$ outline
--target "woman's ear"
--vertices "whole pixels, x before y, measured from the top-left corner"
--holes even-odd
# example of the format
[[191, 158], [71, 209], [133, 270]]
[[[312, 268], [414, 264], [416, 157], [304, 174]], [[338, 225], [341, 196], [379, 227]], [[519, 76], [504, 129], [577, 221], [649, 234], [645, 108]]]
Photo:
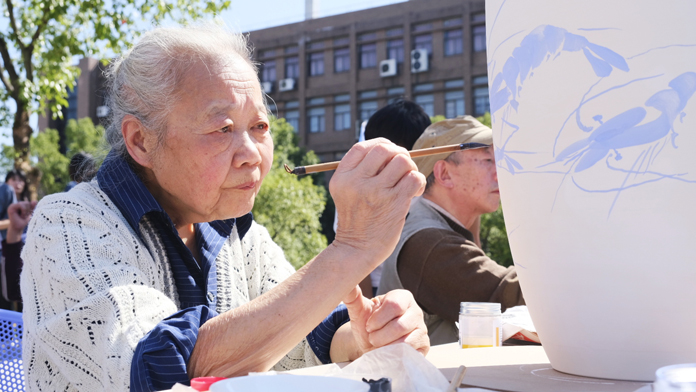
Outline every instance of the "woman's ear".
[[435, 178], [437, 184], [446, 188], [453, 188], [454, 186], [449, 169], [447, 162], [443, 160], [438, 160], [435, 164], [433, 168], [433, 174]]
[[152, 136], [147, 131], [139, 119], [131, 115], [126, 115], [123, 120], [121, 128], [126, 147], [133, 160], [141, 166], [148, 168], [152, 168], [152, 164], [151, 160], [153, 144], [148, 141]]

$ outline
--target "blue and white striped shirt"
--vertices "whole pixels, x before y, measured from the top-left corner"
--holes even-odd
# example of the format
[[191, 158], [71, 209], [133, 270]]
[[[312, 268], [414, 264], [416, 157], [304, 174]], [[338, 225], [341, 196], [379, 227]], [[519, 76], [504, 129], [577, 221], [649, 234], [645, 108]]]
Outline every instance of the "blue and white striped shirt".
[[[188, 384], [187, 364], [196, 342], [199, 328], [210, 319], [217, 316], [216, 308], [217, 287], [215, 259], [236, 224], [240, 240], [251, 227], [253, 217], [251, 213], [238, 218], [196, 224], [196, 237], [201, 257], [200, 266], [180, 238], [170, 218], [124, 159], [110, 153], [97, 175], [99, 185], [119, 209], [135, 232], [144, 240], [140, 228], [140, 222], [146, 215], [152, 221], [165, 247], [175, 282], [180, 304], [182, 310], [166, 318], [140, 340], [133, 357], [130, 378], [132, 391], [156, 391], [170, 388], [176, 383]], [[323, 363], [331, 363], [329, 352], [331, 341], [337, 329], [349, 320], [345, 305], [340, 305], [317, 327], [306, 337], [312, 350]]]

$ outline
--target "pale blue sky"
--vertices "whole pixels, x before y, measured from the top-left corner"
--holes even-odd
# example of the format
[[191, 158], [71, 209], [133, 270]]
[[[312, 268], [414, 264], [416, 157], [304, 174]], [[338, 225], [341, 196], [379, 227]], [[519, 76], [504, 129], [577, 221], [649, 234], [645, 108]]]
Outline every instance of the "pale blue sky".
[[[302, 21], [305, 15], [305, 0], [232, 0], [231, 7], [222, 16], [228, 26], [245, 32]], [[318, 5], [318, 17], [322, 17], [344, 13], [368, 8], [372, 8], [407, 1], [405, 0], [314, 0]]]
[[[220, 16], [228, 26], [242, 32], [250, 31], [302, 21], [305, 15], [305, 0], [232, 0], [230, 8]], [[407, 1], [405, 0], [315, 0], [318, 4], [318, 17], [322, 17]], [[0, 128], [0, 144], [11, 144], [11, 130], [6, 128]], [[32, 127], [36, 130], [38, 126], [38, 118], [34, 113], [30, 121]]]

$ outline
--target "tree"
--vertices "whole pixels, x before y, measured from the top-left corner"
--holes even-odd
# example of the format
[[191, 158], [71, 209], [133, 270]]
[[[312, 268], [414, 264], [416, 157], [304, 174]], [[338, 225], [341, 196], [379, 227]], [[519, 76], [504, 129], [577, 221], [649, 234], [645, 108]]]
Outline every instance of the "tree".
[[2, 60], [0, 71], [0, 99], [4, 103], [0, 107], [0, 125], [5, 126], [11, 124], [14, 148], [14, 165], [28, 173], [30, 190], [35, 193], [35, 185], [40, 172], [31, 166], [30, 155], [32, 129], [28, 123], [32, 112], [49, 110], [59, 116], [63, 106], [67, 106], [67, 90], [73, 88], [80, 69], [72, 64], [74, 57], [90, 55], [101, 57], [107, 54], [119, 53], [129, 46], [145, 26], [165, 20], [172, 20], [180, 23], [198, 18], [205, 14], [216, 14], [230, 6], [230, 0], [64, 0], [5, 0], [0, 6], [2, 10], [0, 21], [0, 56]]
[[[59, 135], [56, 129], [48, 129], [33, 136], [30, 141], [31, 150], [30, 159], [38, 170], [42, 173], [39, 184], [38, 195], [42, 196], [63, 191], [69, 180], [68, 167], [71, 158], [75, 153], [82, 152], [88, 153], [94, 156], [101, 156], [105, 150], [104, 145], [104, 128], [93, 124], [90, 118], [84, 118], [77, 121], [70, 119], [66, 126], [66, 140], [67, 150], [65, 155], [61, 154], [59, 147]], [[14, 165], [12, 146], [3, 146], [3, 157], [0, 165], [7, 171], [11, 170]]]
[[256, 199], [253, 211], [255, 220], [266, 227], [274, 241], [284, 250], [286, 257], [295, 268], [299, 268], [314, 257], [327, 246], [327, 239], [321, 232], [321, 225], [319, 219], [325, 207], [327, 192], [323, 186], [315, 184], [311, 176], [298, 177], [285, 172], [283, 164], [291, 166], [316, 164], [320, 161], [312, 151], [306, 152], [298, 146], [298, 138], [289, 124], [283, 119], [273, 119], [271, 125], [271, 130], [274, 141], [274, 161], [270, 172], [266, 177]]

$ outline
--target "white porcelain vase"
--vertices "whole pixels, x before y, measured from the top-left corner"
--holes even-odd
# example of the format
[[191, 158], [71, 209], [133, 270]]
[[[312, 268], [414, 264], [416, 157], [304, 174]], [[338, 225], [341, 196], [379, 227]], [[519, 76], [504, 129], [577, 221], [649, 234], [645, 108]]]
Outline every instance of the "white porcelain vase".
[[512, 252], [527, 304], [547, 355], [556, 370], [591, 377], [652, 381], [657, 368], [677, 363], [696, 362], [696, 108], [696, 1], [638, 0], [626, 2], [599, 0], [486, 0], [489, 94], [502, 203]]

